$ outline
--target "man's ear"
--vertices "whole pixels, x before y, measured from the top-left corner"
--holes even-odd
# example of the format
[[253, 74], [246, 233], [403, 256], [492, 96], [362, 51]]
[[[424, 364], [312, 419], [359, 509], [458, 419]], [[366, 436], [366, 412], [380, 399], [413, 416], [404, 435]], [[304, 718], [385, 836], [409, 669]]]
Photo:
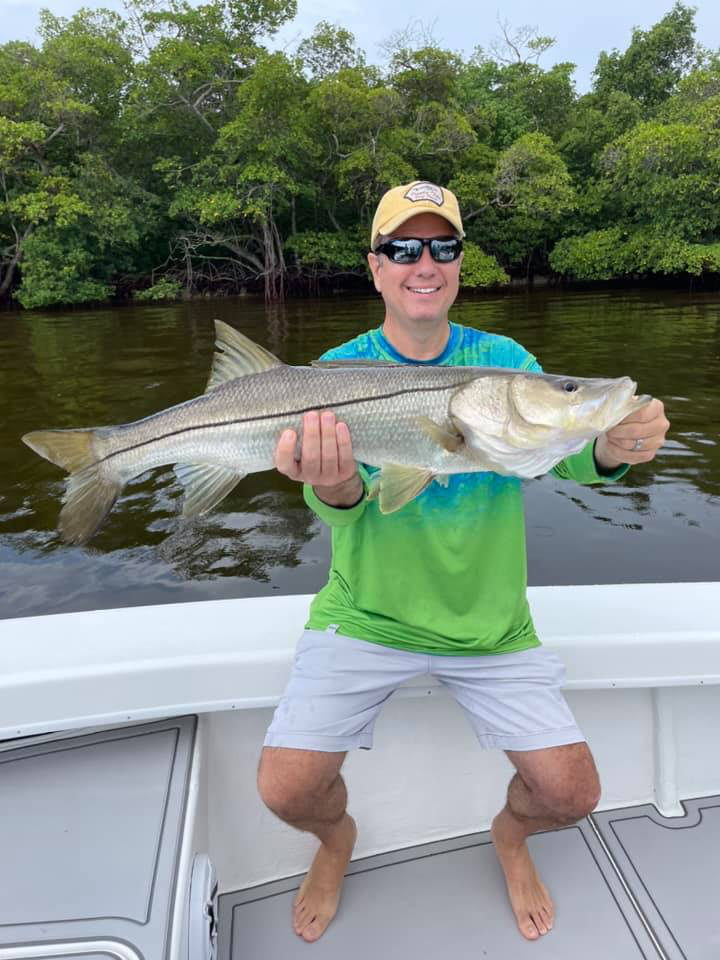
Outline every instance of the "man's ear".
[[370, 270], [372, 275], [375, 288], [381, 294], [381, 277], [382, 263], [379, 257], [374, 252], [370, 252], [367, 257]]

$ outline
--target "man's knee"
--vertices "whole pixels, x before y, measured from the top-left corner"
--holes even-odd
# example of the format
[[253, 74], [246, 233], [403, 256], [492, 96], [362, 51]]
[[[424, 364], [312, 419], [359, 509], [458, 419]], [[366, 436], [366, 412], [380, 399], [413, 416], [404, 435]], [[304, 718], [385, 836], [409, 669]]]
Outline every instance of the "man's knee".
[[523, 758], [515, 754], [515, 761], [520, 776], [538, 805], [561, 823], [571, 824], [590, 814], [600, 801], [601, 788], [593, 758], [586, 744], [580, 743], [537, 752], [535, 756]]
[[598, 805], [601, 794], [601, 787], [595, 767], [591, 764], [582, 776], [561, 777], [539, 787], [539, 800], [559, 821], [570, 824], [574, 823], [591, 813]]
[[287, 748], [272, 748], [264, 747], [259, 764], [257, 782], [261, 798], [267, 807], [280, 818], [291, 823], [313, 819], [329, 788], [337, 778], [344, 754], [323, 754], [313, 751], [296, 750]]
[[571, 824], [576, 822], [592, 813], [599, 803], [601, 791], [598, 777], [595, 775], [587, 781], [582, 783], [577, 782], [566, 784], [564, 789], [555, 789], [542, 798], [544, 805], [562, 822]]

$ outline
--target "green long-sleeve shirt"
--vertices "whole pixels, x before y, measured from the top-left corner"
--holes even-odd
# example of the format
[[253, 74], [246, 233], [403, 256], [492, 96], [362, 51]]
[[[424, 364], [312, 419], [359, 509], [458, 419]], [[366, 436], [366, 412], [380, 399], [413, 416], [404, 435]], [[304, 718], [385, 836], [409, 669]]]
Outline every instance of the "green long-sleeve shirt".
[[[312, 602], [307, 628], [322, 630], [334, 623], [344, 635], [415, 652], [449, 655], [471, 655], [517, 651], [539, 645], [526, 598], [526, 552], [521, 480], [488, 472], [452, 475], [446, 488], [433, 482], [421, 495], [394, 514], [381, 515], [376, 501], [364, 497], [355, 507], [339, 510], [321, 502], [309, 486], [304, 487], [307, 505], [332, 529], [332, 555], [329, 581]], [[536, 359], [511, 339], [451, 324], [449, 342], [441, 355], [428, 362], [455, 365], [486, 365], [540, 371]], [[377, 328], [325, 354], [324, 359], [359, 358], [414, 362], [398, 354]], [[584, 484], [612, 481], [626, 473], [626, 466], [608, 476], [598, 474], [590, 443], [582, 451], [561, 461], [551, 472]], [[359, 468], [366, 488], [372, 468]]]

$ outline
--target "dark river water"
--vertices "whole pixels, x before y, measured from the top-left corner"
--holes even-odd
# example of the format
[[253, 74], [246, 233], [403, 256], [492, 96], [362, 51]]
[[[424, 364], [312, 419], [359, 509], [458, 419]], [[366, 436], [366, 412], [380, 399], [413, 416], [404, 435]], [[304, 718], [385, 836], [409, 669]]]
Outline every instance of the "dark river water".
[[[302, 363], [383, 320], [380, 299], [337, 298], [289, 303], [272, 311], [251, 299], [57, 313], [0, 314], [0, 381], [5, 412], [0, 425], [0, 617], [191, 600], [313, 592], [323, 584], [328, 570], [328, 533], [304, 506], [299, 486], [272, 472], [248, 476], [210, 516], [189, 522], [180, 519], [181, 488], [169, 466], [130, 483], [104, 526], [87, 547], [63, 546], [54, 529], [64, 487], [63, 471], [37, 457], [19, 441], [28, 430], [120, 423], [136, 419], [203, 392], [209, 372], [214, 340], [212, 317], [222, 318], [291, 363]], [[548, 584], [720, 580], [720, 299], [719, 295], [651, 293], [562, 293], [548, 292], [467, 298], [453, 308], [453, 320], [513, 337], [538, 356], [546, 371], [579, 376], [632, 376], [642, 391], [663, 399], [672, 425], [668, 443], [654, 462], [634, 468], [620, 484], [586, 488], [548, 476], [525, 483], [529, 583]]]

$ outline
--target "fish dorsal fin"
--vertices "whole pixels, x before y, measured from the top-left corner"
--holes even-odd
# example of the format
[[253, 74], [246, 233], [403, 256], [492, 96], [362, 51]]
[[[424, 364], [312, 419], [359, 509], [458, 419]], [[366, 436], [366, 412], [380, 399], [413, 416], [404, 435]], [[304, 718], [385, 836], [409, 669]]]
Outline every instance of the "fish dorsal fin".
[[353, 358], [355, 359], [319, 360], [312, 361], [310, 365], [314, 367], [335, 368], [380, 367], [391, 367], [406, 366], [404, 364], [386, 360], [362, 359]]
[[209, 464], [184, 464], [176, 463], [173, 470], [185, 489], [185, 498], [183, 508], [183, 516], [190, 517], [208, 512], [230, 493], [233, 488], [246, 475], [225, 467]]
[[417, 496], [431, 483], [434, 473], [430, 470], [388, 463], [383, 465], [379, 477], [372, 486], [370, 499], [378, 498], [380, 513], [389, 514], [398, 510]]
[[278, 366], [282, 366], [282, 362], [271, 353], [222, 321], [215, 319], [217, 351], [214, 356], [211, 374], [206, 388], [206, 392], [230, 380], [250, 374], [263, 372]]

